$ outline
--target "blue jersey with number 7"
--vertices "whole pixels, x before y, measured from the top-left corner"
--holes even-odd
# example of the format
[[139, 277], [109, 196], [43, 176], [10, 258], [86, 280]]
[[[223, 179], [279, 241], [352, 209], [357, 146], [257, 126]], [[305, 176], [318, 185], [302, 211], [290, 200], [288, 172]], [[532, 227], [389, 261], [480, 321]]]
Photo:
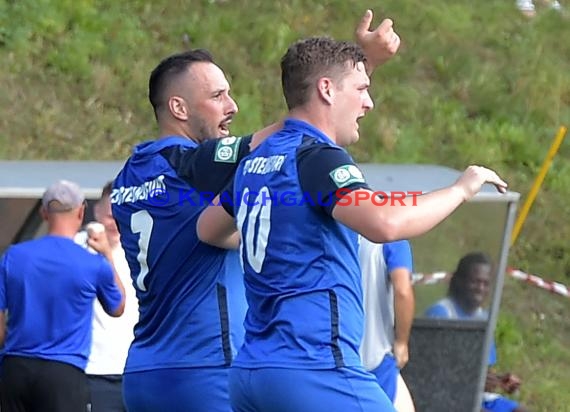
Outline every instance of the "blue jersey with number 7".
[[135, 337], [129, 352], [125, 372], [132, 372], [166, 368], [228, 366], [243, 340], [243, 320], [246, 308], [243, 286], [243, 277], [237, 252], [230, 252], [210, 246], [199, 241], [196, 231], [196, 223], [200, 213], [232, 178], [240, 158], [249, 152], [248, 139], [231, 137], [206, 142], [199, 145], [183, 137], [174, 136], [139, 144], [114, 181], [111, 197], [113, 215], [117, 223], [139, 302], [140, 319], [134, 330]]

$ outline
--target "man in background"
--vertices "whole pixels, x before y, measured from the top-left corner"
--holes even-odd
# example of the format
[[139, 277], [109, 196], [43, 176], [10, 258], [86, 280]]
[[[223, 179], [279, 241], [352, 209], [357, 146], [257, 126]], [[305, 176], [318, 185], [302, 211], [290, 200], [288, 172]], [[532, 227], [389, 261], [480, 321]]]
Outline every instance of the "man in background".
[[[482, 306], [487, 298], [490, 290], [492, 275], [492, 260], [486, 253], [474, 252], [466, 255], [461, 258], [456, 269], [451, 277], [447, 296], [426, 309], [426, 316], [436, 318], [468, 320], [488, 320], [489, 313]], [[520, 379], [511, 373], [499, 374], [493, 369], [497, 361], [496, 347], [493, 340], [489, 355], [489, 367], [487, 374], [482, 406], [484, 411], [493, 412], [528, 412], [527, 408], [514, 401], [494, 392], [498, 389], [510, 394], [518, 390], [520, 383]]]
[[363, 366], [375, 376], [383, 390], [393, 403], [398, 412], [414, 412], [414, 406], [410, 393], [400, 373], [401, 369], [407, 364], [409, 355], [408, 344], [414, 315], [415, 301], [412, 280], [412, 254], [409, 242], [405, 240], [381, 244], [371, 242], [365, 238], [360, 239], [359, 257], [362, 273], [365, 320], [364, 325], [364, 333], [360, 350]]
[[91, 412], [121, 412], [125, 411], [122, 392], [122, 377], [129, 347], [133, 339], [133, 330], [138, 318], [138, 306], [135, 291], [131, 281], [130, 272], [120, 241], [120, 236], [111, 209], [110, 195], [112, 190], [112, 180], [103, 187], [100, 199], [94, 204], [94, 215], [96, 222], [87, 225], [87, 230], [78, 234], [78, 241], [85, 244], [89, 236], [101, 231], [105, 233], [110, 246], [115, 268], [125, 288], [125, 310], [121, 317], [115, 318], [108, 315], [97, 300], [94, 305], [91, 351], [85, 372], [88, 378], [91, 397]]
[[91, 345], [91, 325], [93, 313], [93, 301], [97, 298], [108, 314], [117, 317], [123, 313], [125, 302], [123, 285], [113, 268], [113, 256], [105, 233], [95, 234], [88, 241], [90, 246], [101, 254], [93, 255], [74, 242], [74, 238], [83, 221], [85, 206], [84, 195], [77, 185], [68, 181], [57, 181], [46, 190], [42, 198], [41, 216], [48, 224], [48, 233], [40, 238], [10, 246], [0, 261], [0, 345], [4, 345], [2, 376], [1, 406], [4, 412], [41, 411], [84, 412], [88, 406], [89, 393], [85, 369]]

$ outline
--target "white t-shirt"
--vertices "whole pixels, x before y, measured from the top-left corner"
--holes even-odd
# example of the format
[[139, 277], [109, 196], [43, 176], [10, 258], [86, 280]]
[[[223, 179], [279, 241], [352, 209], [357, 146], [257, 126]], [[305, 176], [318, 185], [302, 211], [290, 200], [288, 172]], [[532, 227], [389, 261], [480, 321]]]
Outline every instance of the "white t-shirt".
[[383, 244], [373, 243], [362, 237], [360, 243], [359, 256], [362, 275], [363, 297], [363, 302], [365, 317], [363, 338], [361, 343], [360, 352], [363, 365], [367, 370], [373, 370], [378, 367], [387, 353], [391, 353], [395, 337], [394, 332], [395, 321], [394, 316], [394, 292], [390, 274], [392, 270], [402, 267], [412, 271], [412, 259], [410, 247], [408, 241], [400, 241]]
[[[124, 286], [126, 296], [125, 307], [123, 315], [117, 318], [112, 317], [106, 314], [98, 300], [94, 301], [94, 307], [92, 329], [92, 340], [91, 351], [85, 373], [89, 375], [122, 375], [126, 361], [129, 348], [134, 336], [133, 329], [138, 320], [138, 303], [135, 290], [132, 284], [129, 267], [123, 250], [119, 244], [113, 251], [113, 260], [115, 268]], [[77, 243], [85, 245], [87, 237], [86, 232], [79, 232], [75, 239]]]

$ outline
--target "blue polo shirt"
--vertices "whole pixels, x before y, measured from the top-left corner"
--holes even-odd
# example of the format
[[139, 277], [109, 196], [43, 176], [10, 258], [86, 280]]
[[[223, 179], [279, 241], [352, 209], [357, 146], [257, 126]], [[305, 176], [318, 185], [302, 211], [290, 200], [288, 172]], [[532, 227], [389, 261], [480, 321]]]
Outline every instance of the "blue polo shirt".
[[4, 255], [0, 263], [0, 310], [7, 310], [7, 327], [4, 356], [10, 355], [44, 359], [67, 363], [85, 370], [90, 348], [93, 301], [98, 298], [105, 309], [112, 312], [118, 309], [122, 299], [121, 293], [116, 285], [112, 268], [103, 256], [90, 253], [70, 238], [48, 235], [43, 237], [11, 246]]

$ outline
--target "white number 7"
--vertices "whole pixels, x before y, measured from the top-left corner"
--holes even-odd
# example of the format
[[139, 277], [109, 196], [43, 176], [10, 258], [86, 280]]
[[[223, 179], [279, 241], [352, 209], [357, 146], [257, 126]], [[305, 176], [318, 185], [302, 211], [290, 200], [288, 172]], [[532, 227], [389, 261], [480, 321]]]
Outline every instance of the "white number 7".
[[144, 281], [148, 273], [148, 268], [147, 257], [151, 234], [153, 227], [153, 220], [149, 213], [145, 210], [142, 210], [135, 213], [131, 216], [131, 231], [135, 234], [140, 233], [139, 240], [138, 239], [139, 252], [137, 256], [137, 260], [140, 266], [140, 271], [136, 278], [136, 285], [140, 291], [147, 291]]

